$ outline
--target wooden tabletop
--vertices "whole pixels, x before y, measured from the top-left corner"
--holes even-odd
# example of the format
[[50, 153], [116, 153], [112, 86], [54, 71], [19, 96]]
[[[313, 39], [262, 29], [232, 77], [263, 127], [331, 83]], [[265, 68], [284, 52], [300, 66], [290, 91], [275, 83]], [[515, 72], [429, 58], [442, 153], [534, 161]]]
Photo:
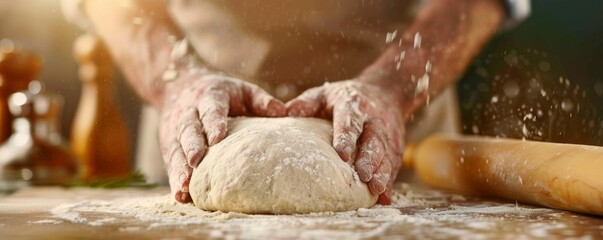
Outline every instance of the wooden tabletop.
[[447, 192], [399, 185], [396, 190], [394, 207], [381, 206], [342, 213], [328, 213], [292, 216], [251, 215], [204, 212], [191, 205], [176, 204], [170, 201], [167, 187], [148, 190], [132, 189], [105, 190], [81, 188], [66, 189], [60, 188], [29, 188], [8, 196], [0, 197], [0, 236], [4, 239], [180, 239], [206, 238], [227, 239], [287, 239], [294, 238], [317, 239], [373, 239], [377, 238], [438, 239], [549, 239], [564, 238], [587, 239], [603, 239], [603, 218], [525, 205], [466, 197]]

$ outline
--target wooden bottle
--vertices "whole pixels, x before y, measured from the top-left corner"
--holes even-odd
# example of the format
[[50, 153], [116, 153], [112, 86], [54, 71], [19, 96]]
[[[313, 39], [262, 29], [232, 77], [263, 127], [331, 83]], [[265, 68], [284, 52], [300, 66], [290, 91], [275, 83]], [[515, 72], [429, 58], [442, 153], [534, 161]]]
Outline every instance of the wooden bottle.
[[14, 119], [9, 110], [8, 105], [8, 99], [10, 95], [16, 92], [26, 90], [28, 85], [33, 79], [37, 78], [41, 68], [42, 62], [39, 56], [31, 52], [15, 48], [14, 44], [9, 39], [2, 39], [0, 42], [0, 143], [6, 141], [12, 132], [12, 123]]
[[89, 181], [107, 179], [116, 179], [125, 177], [130, 173], [129, 144], [129, 137], [126, 131], [126, 127], [114, 102], [112, 88], [114, 66], [109, 53], [99, 37], [88, 34], [78, 37], [74, 45], [74, 56], [80, 65], [79, 72], [79, 77], [82, 82], [82, 90], [72, 129], [71, 145], [82, 166], [82, 181]]

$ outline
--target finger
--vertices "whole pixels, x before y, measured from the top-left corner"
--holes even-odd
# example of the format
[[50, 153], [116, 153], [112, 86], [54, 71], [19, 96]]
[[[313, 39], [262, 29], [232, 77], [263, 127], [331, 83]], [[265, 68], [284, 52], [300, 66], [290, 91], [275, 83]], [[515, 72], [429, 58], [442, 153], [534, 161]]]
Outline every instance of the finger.
[[365, 120], [364, 114], [361, 113], [359, 109], [359, 102], [355, 100], [351, 100], [335, 105], [333, 111], [333, 146], [343, 160], [347, 162], [354, 160], [353, 156], [356, 151], [356, 144], [359, 137], [363, 130], [363, 127]]
[[229, 99], [228, 106], [228, 116], [234, 117], [239, 116], [246, 116], [250, 115], [248, 109], [245, 98], [244, 97], [244, 93], [243, 89], [241, 89], [240, 85], [234, 84], [228, 84], [228, 86], [224, 88], [226, 92]]
[[364, 126], [364, 128], [359, 140], [360, 149], [357, 161], [355, 163], [355, 168], [360, 178], [363, 182], [367, 182], [371, 179], [373, 174], [380, 164], [385, 155], [386, 136], [380, 127], [382, 125], [374, 121], [368, 121]]
[[259, 87], [251, 84], [243, 84], [243, 94], [246, 101], [248, 107], [251, 111], [250, 112], [259, 116], [270, 117], [284, 116], [286, 114], [286, 110], [285, 106], [283, 102], [275, 98]]
[[398, 172], [401, 166], [402, 159], [402, 155], [395, 154], [395, 159], [392, 159], [393, 163], [391, 164], [395, 167], [392, 167], [392, 171], [390, 175], [390, 178], [387, 185], [385, 192], [380, 195], [379, 196], [378, 203], [383, 205], [387, 205], [391, 204], [392, 200], [391, 199], [393, 188], [394, 183], [396, 179]]
[[221, 141], [226, 136], [227, 124], [227, 119], [229, 111], [230, 94], [223, 90], [210, 88], [204, 94], [197, 107], [204, 130], [207, 137], [208, 146], [212, 146]]
[[[390, 147], [389, 156], [392, 156], [391, 160], [392, 164], [391, 163], [392, 167], [389, 180], [387, 184], [387, 187], [383, 193], [379, 196], [378, 203], [382, 205], [387, 205], [391, 204], [392, 200], [391, 198], [394, 185], [394, 183], [402, 166], [402, 162], [404, 153], [404, 141], [401, 137], [398, 141], [390, 141]], [[394, 148], [393, 145], [397, 145], [398, 148]]]
[[164, 157], [166, 160], [166, 167], [168, 171], [168, 176], [172, 194], [178, 202], [185, 203], [190, 202], [191, 200], [188, 189], [188, 187], [192, 173], [192, 168], [188, 164], [184, 153], [182, 149], [178, 143], [174, 141], [172, 144], [170, 144], [169, 150], [164, 153]]
[[391, 198], [392, 192], [392, 188], [388, 186], [384, 193], [380, 194], [378, 198], [378, 203], [382, 205], [390, 205], [392, 201]]
[[184, 153], [187, 161], [190, 167], [196, 167], [201, 160], [205, 152], [207, 146], [206, 142], [205, 137], [202, 130], [201, 122], [199, 119], [197, 109], [191, 108], [184, 112], [177, 126], [177, 138]]
[[310, 117], [318, 115], [316, 114], [324, 107], [323, 87], [317, 87], [308, 90], [303, 93], [297, 97], [291, 100], [286, 104], [287, 112], [288, 116], [299, 117]]
[[388, 153], [385, 157], [373, 175], [371, 179], [368, 184], [369, 189], [373, 194], [378, 195], [386, 191], [386, 187], [391, 176], [391, 159]]

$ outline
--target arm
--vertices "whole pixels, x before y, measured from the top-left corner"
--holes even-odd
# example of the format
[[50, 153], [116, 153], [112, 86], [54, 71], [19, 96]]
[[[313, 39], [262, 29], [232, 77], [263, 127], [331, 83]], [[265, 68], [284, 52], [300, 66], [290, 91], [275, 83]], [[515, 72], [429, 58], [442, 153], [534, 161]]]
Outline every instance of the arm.
[[343, 160], [353, 165], [362, 181], [367, 183], [372, 193], [379, 195], [379, 204], [389, 204], [391, 200], [391, 188], [401, 164], [403, 150], [404, 122], [432, 96], [459, 77], [484, 44], [497, 32], [505, 14], [502, 2], [497, 0], [431, 0], [421, 10], [413, 24], [402, 33], [401, 40], [395, 39], [384, 53], [357, 78], [329, 84], [309, 90], [287, 104], [289, 114], [295, 116], [318, 116], [333, 119], [333, 146]]
[[274, 116], [283, 116], [286, 112], [284, 104], [253, 84], [216, 72], [198, 61], [180, 32], [170, 17], [164, 0], [86, 0], [84, 8], [91, 26], [107, 45], [113, 57], [134, 88], [142, 98], [161, 110], [160, 129], [160, 145], [172, 192], [176, 199], [181, 202], [189, 202], [188, 186], [193, 169], [199, 164], [207, 148], [219, 142], [227, 135], [227, 117], [245, 115], [269, 117]]
[[496, 0], [432, 0], [421, 11], [412, 25], [402, 33], [401, 40], [394, 41], [384, 54], [361, 74], [358, 80], [373, 85], [378, 86], [395, 100], [395, 104], [399, 106], [405, 120], [418, 109], [431, 97], [435, 95], [446, 86], [458, 79], [473, 59], [487, 42], [498, 30], [504, 18], [505, 12], [503, 4]]
[[108, 46], [114, 59], [124, 74], [133, 86], [136, 92], [145, 100], [157, 107], [161, 108], [165, 90], [165, 82], [162, 77], [171, 61], [171, 53], [177, 40], [182, 39], [183, 35], [170, 18], [167, 10], [166, 1], [158, 0], [122, 0], [116, 1], [86, 0], [82, 7], [96, 33], [102, 38]]

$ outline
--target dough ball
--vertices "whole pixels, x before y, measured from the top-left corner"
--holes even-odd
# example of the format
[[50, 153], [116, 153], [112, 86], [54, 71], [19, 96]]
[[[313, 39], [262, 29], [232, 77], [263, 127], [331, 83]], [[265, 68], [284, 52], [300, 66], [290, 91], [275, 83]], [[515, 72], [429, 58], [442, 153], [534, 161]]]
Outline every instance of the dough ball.
[[307, 118], [233, 118], [228, 121], [228, 135], [223, 141], [211, 147], [198, 167], [194, 170], [189, 188], [192, 199], [196, 206], [204, 210], [261, 214], [299, 214], [316, 212], [353, 210], [374, 206], [378, 197], [370, 193], [366, 184], [360, 181], [354, 169], [340, 158], [331, 145], [332, 137], [332, 124], [326, 120]]

